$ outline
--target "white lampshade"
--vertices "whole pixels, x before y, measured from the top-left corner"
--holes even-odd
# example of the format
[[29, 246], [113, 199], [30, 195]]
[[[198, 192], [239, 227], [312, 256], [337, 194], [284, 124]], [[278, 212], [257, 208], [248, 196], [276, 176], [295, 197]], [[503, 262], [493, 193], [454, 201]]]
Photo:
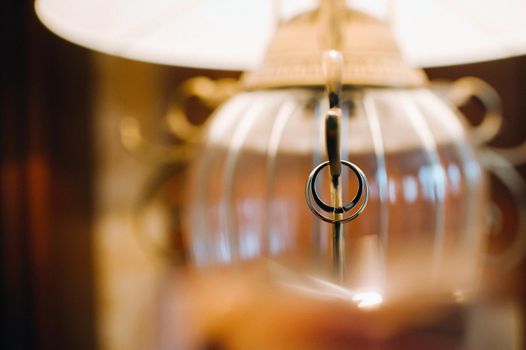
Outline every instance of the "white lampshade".
[[[109, 54], [148, 62], [180, 66], [233, 70], [252, 70], [261, 61], [276, 24], [276, 12], [281, 20], [317, 6], [318, 1], [312, 0], [65, 0], [36, 0], [35, 6], [38, 16], [47, 27], [58, 35], [74, 43]], [[389, 19], [404, 55], [411, 65], [422, 67], [440, 66], [488, 60], [526, 54], [526, 0], [348, 0], [350, 6], [379, 17]]]

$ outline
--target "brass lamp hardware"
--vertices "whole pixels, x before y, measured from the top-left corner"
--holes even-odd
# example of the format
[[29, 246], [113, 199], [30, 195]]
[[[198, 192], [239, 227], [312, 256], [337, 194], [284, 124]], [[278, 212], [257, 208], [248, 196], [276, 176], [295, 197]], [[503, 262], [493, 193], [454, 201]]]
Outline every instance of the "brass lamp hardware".
[[481, 124], [475, 127], [468, 125], [467, 129], [470, 133], [471, 140], [477, 145], [485, 144], [491, 141], [499, 132], [503, 122], [501, 104], [499, 95], [493, 87], [481, 79], [474, 77], [463, 77], [453, 82], [448, 90], [447, 97], [452, 102], [458, 107], [463, 106], [469, 99], [473, 97], [479, 100], [483, 105], [486, 111]]
[[[465, 77], [455, 81], [448, 86], [446, 95], [449, 100], [458, 107], [463, 106], [469, 99], [473, 97], [479, 100], [486, 110], [482, 121], [479, 125], [474, 127], [466, 123], [466, 127], [472, 142], [479, 146], [482, 163], [486, 170], [495, 176], [508, 190], [514, 202], [518, 220], [515, 233], [516, 237], [506, 250], [498, 254], [489, 254], [487, 259], [490, 264], [495, 264], [504, 270], [512, 268], [522, 260], [526, 252], [526, 183], [514, 166], [526, 162], [526, 141], [517, 147], [509, 148], [498, 148], [487, 145], [500, 133], [503, 120], [500, 97], [493, 87], [481, 79], [474, 77]], [[500, 222], [503, 218], [497, 203], [493, 202], [488, 215], [490, 223], [490, 233], [498, 234]]]
[[122, 144], [129, 152], [142, 159], [147, 159], [153, 163], [170, 164], [186, 163], [192, 157], [196, 143], [200, 141], [200, 135], [204, 124], [195, 124], [191, 122], [192, 116], [187, 114], [185, 106], [190, 99], [196, 98], [206, 106], [212, 110], [238, 91], [239, 84], [237, 80], [229, 78], [215, 80], [205, 77], [194, 77], [183, 82], [175, 92], [171, 106], [164, 118], [169, 131], [181, 142], [175, 145], [163, 145], [150, 142], [144, 138], [139, 121], [133, 117], [124, 117], [120, 124], [120, 139]]
[[164, 119], [170, 133], [177, 137], [180, 142], [174, 145], [164, 145], [148, 141], [143, 134], [138, 118], [126, 117], [121, 120], [120, 127], [120, 137], [121, 143], [125, 149], [138, 158], [152, 162], [156, 167], [155, 171], [150, 175], [140, 190], [139, 195], [134, 207], [134, 222], [137, 227], [138, 239], [145, 251], [153, 256], [160, 256], [169, 258], [173, 263], [181, 263], [185, 261], [185, 249], [181, 237], [181, 220], [182, 204], [177, 198], [169, 205], [172, 225], [171, 230], [174, 237], [169, 245], [161, 238], [147, 234], [142, 221], [147, 221], [148, 207], [156, 202], [158, 195], [172, 178], [182, 179], [185, 166], [195, 153], [196, 145], [200, 140], [201, 134], [204, 124], [196, 124], [192, 122], [192, 115], [187, 114], [185, 106], [192, 98], [198, 99], [203, 105], [212, 110], [218, 106], [237, 92], [239, 84], [237, 80], [229, 78], [213, 80], [206, 77], [194, 77], [183, 82], [176, 90], [170, 107]]
[[136, 157], [155, 164], [160, 164], [179, 163], [188, 161], [193, 153], [193, 145], [187, 143], [183, 143], [175, 146], [169, 146], [151, 142], [145, 139], [139, 121], [133, 117], [126, 117], [121, 120], [119, 127], [120, 137], [121, 143], [126, 150]]
[[[509, 270], [521, 262], [526, 253], [526, 183], [521, 175], [509, 160], [491, 149], [486, 148], [481, 151], [481, 157], [482, 163], [488, 171], [494, 175], [507, 189], [512, 198], [517, 215], [517, 222], [515, 232], [515, 238], [503, 252], [496, 254], [490, 254], [487, 258], [489, 263], [505, 270]], [[494, 202], [492, 210], [489, 215], [490, 223], [493, 227], [498, 222], [501, 215], [498, 203]], [[495, 228], [493, 233], [498, 234], [498, 228]]]
[[235, 94], [239, 89], [239, 84], [237, 80], [229, 78], [225, 78], [214, 80], [201, 76], [185, 80], [175, 92], [172, 105], [169, 110], [165, 118], [170, 131], [181, 140], [194, 143], [198, 140], [202, 130], [202, 125], [196, 125], [190, 121], [192, 116], [187, 114], [185, 110], [185, 104], [192, 98], [196, 98], [206, 106], [212, 110], [216, 108], [222, 103]]
[[503, 148], [487, 147], [497, 153], [509, 161], [512, 165], [518, 165], [526, 163], [526, 141], [523, 141], [520, 145], [513, 147]]
[[[318, 9], [302, 14], [285, 23], [281, 23], [269, 47], [262, 65], [255, 71], [247, 72], [241, 80], [247, 89], [275, 88], [305, 86], [322, 87], [326, 84], [321, 59], [326, 50], [337, 49], [346, 58], [342, 70], [342, 85], [397, 87], [416, 87], [425, 86], [428, 81], [422, 70], [411, 67], [404, 61], [389, 27], [389, 25], [363, 13], [342, 7], [342, 1], [324, 1]], [[331, 14], [331, 6], [338, 11]]]

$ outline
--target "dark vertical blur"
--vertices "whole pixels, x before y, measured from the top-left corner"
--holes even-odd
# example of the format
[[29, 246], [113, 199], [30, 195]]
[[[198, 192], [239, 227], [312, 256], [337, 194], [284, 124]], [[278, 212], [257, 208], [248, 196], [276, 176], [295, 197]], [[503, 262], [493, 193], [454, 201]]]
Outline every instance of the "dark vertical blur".
[[93, 210], [91, 130], [90, 107], [90, 62], [88, 52], [65, 42], [48, 32], [35, 18], [32, 0], [7, 0], [2, 2], [0, 17], [2, 51], [1, 55], [0, 136], [0, 223], [1, 305], [0, 316], [2, 320], [0, 349], [91, 349], [95, 347], [94, 324], [92, 241], [90, 223]]

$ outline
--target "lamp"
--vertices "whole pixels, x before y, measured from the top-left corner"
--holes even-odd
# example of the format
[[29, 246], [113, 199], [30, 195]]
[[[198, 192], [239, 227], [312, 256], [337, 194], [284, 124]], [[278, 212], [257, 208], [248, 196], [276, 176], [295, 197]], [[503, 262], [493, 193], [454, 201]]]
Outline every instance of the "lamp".
[[[485, 178], [461, 122], [452, 107], [426, 89], [427, 82], [421, 71], [405, 64], [385, 27], [372, 17], [353, 11], [328, 12], [329, 18], [344, 17], [339, 28], [345, 28], [346, 41], [335, 47], [343, 53], [344, 62], [328, 63], [329, 69], [321, 69], [325, 63], [321, 53], [333, 47], [319, 47], [319, 26], [307, 36], [297, 35], [319, 24], [322, 30], [329, 27], [320, 20], [323, 11], [304, 12], [304, 3], [277, 13], [301, 14], [282, 24], [261, 69], [245, 76], [244, 82], [250, 91], [238, 95], [220, 109], [208, 128], [202, 155], [194, 164], [193, 188], [188, 239], [195, 264], [235, 264], [262, 256], [272, 257], [281, 267], [271, 269], [280, 282], [294, 280], [293, 287], [320, 296], [355, 303], [358, 308], [366, 308], [393, 300], [394, 295], [415, 292], [433, 295], [439, 292], [461, 300], [471, 292], [479, 271], [486, 198]], [[75, 4], [70, 15], [66, 15], [68, 7], [57, 6], [55, 13], [37, 0], [37, 13], [52, 29], [73, 41], [112, 54], [160, 63], [228, 69], [250, 68], [262, 53], [258, 38], [263, 42], [272, 30], [272, 6], [267, 3], [241, 11], [249, 2], [231, 2], [230, 9], [218, 2], [161, 2], [161, 11], [137, 2], [132, 15], [106, 21], [101, 13], [126, 13], [123, 7], [108, 8], [104, 2], [96, 11]], [[449, 2], [421, 1], [423, 9], [415, 10], [416, 3], [402, 2], [379, 5], [376, 13], [386, 12], [400, 41], [421, 41], [421, 45], [402, 44], [402, 49], [417, 65], [431, 65], [463, 62], [515, 55], [525, 50], [524, 35], [495, 37], [484, 32], [498, 33], [502, 27], [481, 15], [474, 15], [471, 26], [464, 16], [448, 15], [448, 27], [454, 29], [450, 37], [438, 40], [445, 30], [440, 16], [436, 22], [420, 16], [396, 17], [402, 13], [438, 14], [455, 5]], [[300, 194], [306, 172], [323, 159], [323, 122], [328, 108], [341, 125], [341, 155], [356, 162], [365, 172], [371, 189], [367, 220], [358, 221], [346, 236], [369, 235], [346, 244], [336, 224], [331, 241], [327, 227], [312, 219]], [[216, 25], [210, 20], [227, 13], [236, 15], [227, 25]], [[341, 207], [333, 202], [327, 211], [332, 221], [338, 221]], [[441, 30], [415, 29], [406, 23], [420, 25], [441, 24]], [[517, 1], [507, 26], [525, 4]], [[323, 269], [330, 264], [338, 267], [337, 278]], [[311, 197], [316, 187], [316, 172], [307, 189]], [[357, 188], [346, 177], [343, 185], [350, 193]], [[260, 23], [266, 29], [249, 34], [253, 23]], [[228, 41], [222, 41], [221, 29], [231, 30]], [[309, 273], [299, 275], [291, 272], [297, 265]], [[433, 33], [433, 40], [421, 40], [420, 33]], [[94, 15], [85, 27], [81, 17], [90, 13]], [[329, 104], [322, 91], [325, 84], [331, 98]], [[468, 7], [452, 10], [457, 13], [471, 12]], [[209, 23], [211, 29], [199, 34]], [[322, 278], [312, 276], [313, 272], [322, 274]], [[139, 18], [146, 12], [148, 20]]]

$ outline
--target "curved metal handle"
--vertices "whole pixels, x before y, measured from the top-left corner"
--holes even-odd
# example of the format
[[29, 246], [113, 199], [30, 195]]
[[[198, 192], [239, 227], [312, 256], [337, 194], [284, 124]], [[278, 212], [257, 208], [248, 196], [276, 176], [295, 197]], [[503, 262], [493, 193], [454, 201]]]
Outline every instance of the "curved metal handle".
[[121, 120], [120, 127], [120, 137], [122, 145], [131, 153], [151, 162], [169, 164], [185, 163], [193, 156], [194, 144], [198, 142], [204, 125], [191, 123], [191, 117], [186, 112], [185, 106], [190, 99], [197, 98], [207, 107], [213, 109], [230, 97], [238, 90], [239, 83], [234, 79], [227, 78], [214, 80], [204, 77], [196, 77], [187, 80], [180, 85], [175, 92], [172, 100], [172, 104], [165, 117], [166, 123], [171, 133], [179, 139], [179, 144], [163, 145], [148, 141], [144, 136], [138, 119], [131, 117], [126, 117]]
[[132, 117], [126, 117], [121, 120], [119, 127], [121, 145], [122, 144], [127, 151], [141, 159], [154, 164], [177, 164], [186, 162], [192, 157], [194, 149], [193, 144], [186, 143], [170, 146], [147, 141], [142, 132], [142, 129], [138, 120]]
[[490, 149], [506, 159], [513, 165], [518, 165], [526, 163], [526, 140], [519, 145], [515, 147], [502, 148], [490, 147], [487, 148]]
[[[480, 149], [481, 160], [485, 169], [501, 181], [508, 189], [513, 198], [517, 212], [518, 220], [515, 240], [505, 252], [495, 255], [487, 255], [488, 262], [496, 265], [505, 270], [513, 267], [523, 259], [526, 253], [526, 182], [513, 165], [526, 161], [526, 142], [514, 148], [507, 148], [503, 149], [492, 147], [487, 145], [500, 131], [503, 121], [500, 98], [495, 89], [481, 79], [473, 77], [466, 77], [453, 82], [446, 90], [446, 97], [458, 107], [464, 105], [470, 98], [475, 97], [481, 102], [486, 110], [482, 123], [475, 127], [466, 123], [470, 138]], [[495, 202], [492, 208], [498, 208]], [[489, 216], [495, 216], [494, 210]]]
[[152, 162], [157, 165], [157, 169], [147, 180], [140, 192], [134, 207], [134, 223], [136, 227], [137, 238], [146, 252], [156, 256], [166, 257], [175, 262], [184, 262], [186, 249], [180, 237], [181, 226], [182, 204], [176, 202], [172, 207], [169, 215], [172, 226], [172, 234], [178, 235], [175, 240], [177, 244], [171, 245], [167, 243], [165, 237], [160, 238], [149, 233], [146, 227], [150, 222], [159, 222], [159, 217], [150, 218], [151, 212], [159, 214], [159, 207], [152, 211], [148, 208], [170, 178], [177, 176], [181, 177], [184, 166], [193, 156], [195, 149], [195, 143], [199, 140], [203, 125], [197, 125], [191, 122], [191, 118], [186, 112], [185, 106], [191, 98], [196, 98], [209, 108], [214, 109], [237, 91], [239, 85], [237, 81], [229, 78], [214, 80], [204, 77], [196, 77], [187, 80], [180, 85], [175, 92], [171, 105], [165, 117], [166, 124], [171, 132], [181, 141], [177, 144], [165, 145], [148, 141], [143, 134], [141, 126], [137, 118], [129, 117], [123, 118], [120, 123], [120, 140], [125, 149], [142, 159]]
[[179, 86], [174, 95], [173, 102], [166, 116], [166, 122], [171, 132], [180, 139], [186, 142], [195, 142], [199, 137], [202, 130], [202, 124], [197, 125], [191, 122], [191, 116], [186, 113], [185, 105], [191, 98], [196, 98], [209, 108], [213, 110], [239, 90], [239, 84], [237, 80], [229, 78], [215, 80], [205, 77], [197, 77], [186, 80]]
[[513, 166], [508, 160], [492, 150], [488, 149], [481, 150], [481, 159], [486, 169], [493, 174], [508, 188], [509, 192], [512, 196], [517, 212], [517, 225], [515, 239], [506, 251], [502, 253], [488, 256], [488, 262], [499, 266], [504, 269], [510, 269], [517, 265], [524, 257], [526, 253], [526, 183], [519, 172]]
[[458, 107], [462, 107], [472, 98], [478, 99], [483, 105], [486, 111], [482, 122], [476, 127], [466, 123], [470, 138], [477, 145], [485, 144], [492, 140], [499, 132], [501, 128], [503, 119], [500, 97], [493, 87], [481, 79], [474, 77], [465, 77], [457, 80], [452, 83], [447, 91], [446, 95], [449, 100]]

